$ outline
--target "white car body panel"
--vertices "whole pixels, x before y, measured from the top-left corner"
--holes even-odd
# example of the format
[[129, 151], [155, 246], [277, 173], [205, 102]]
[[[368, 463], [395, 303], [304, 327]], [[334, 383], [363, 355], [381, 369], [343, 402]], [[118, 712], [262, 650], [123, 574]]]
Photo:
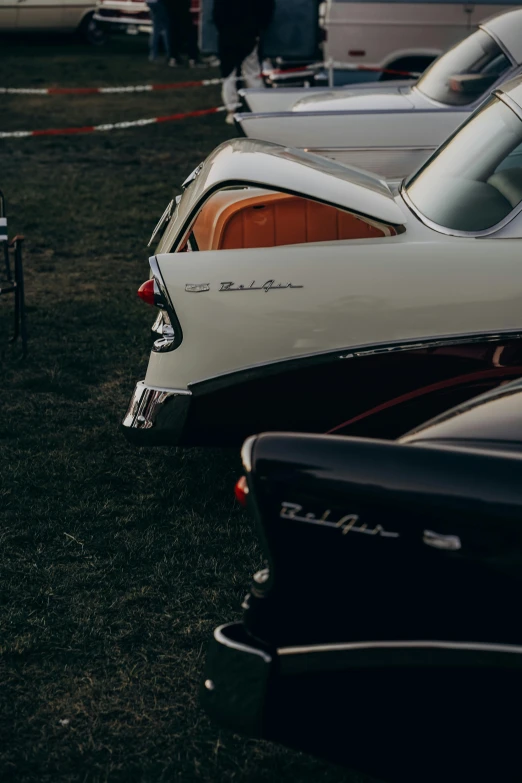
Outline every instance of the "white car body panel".
[[233, 139], [219, 146], [197, 170], [184, 195], [158, 247], [159, 254], [174, 248], [177, 242], [182, 240], [188, 226], [198, 207], [213, 191], [230, 186], [245, 187], [258, 185], [271, 190], [294, 193], [362, 214], [389, 224], [404, 224], [405, 212], [398, 206], [385, 182], [369, 172], [354, 170], [303, 151], [288, 149], [267, 143], [244, 139]]
[[342, 164], [363, 169], [377, 173], [387, 180], [402, 180], [407, 173], [415, 171], [423, 164], [434, 151], [435, 147], [397, 147], [351, 148], [309, 148], [308, 151], [330, 159]]
[[[258, 249], [160, 255], [156, 258], [185, 335], [181, 345], [174, 353], [151, 353], [145, 383], [151, 387], [187, 389], [190, 384], [253, 366], [321, 352], [429, 338], [520, 329], [522, 325], [522, 287], [517, 240], [504, 240], [501, 256], [495, 239], [483, 240], [446, 238], [427, 229], [418, 229], [418, 241], [412, 241], [411, 233], [378, 240], [360, 240]], [[290, 290], [231, 292], [220, 291], [222, 281], [263, 282], [270, 279], [303, 287]], [[207, 282], [211, 290], [203, 293], [187, 293], [186, 283]]]
[[[245, 136], [306, 149], [339, 161], [367, 168], [385, 177], [402, 177], [408, 174], [418, 165], [468, 117], [480, 102], [483, 96], [479, 96], [467, 105], [449, 106], [431, 99], [415, 86], [388, 86], [384, 83], [367, 89], [340, 88], [310, 93], [296, 102], [291, 111], [268, 113], [248, 113], [236, 115], [236, 120]], [[522, 60], [522, 8], [496, 17], [479, 27], [501, 46], [512, 62], [512, 68], [497, 80], [512, 78], [519, 71]], [[369, 151], [380, 147], [380, 153], [373, 158]], [[399, 155], [394, 162], [392, 153], [395, 147]]]
[[295, 102], [292, 108], [293, 112], [338, 111], [401, 111], [433, 108], [436, 104], [425, 96], [417, 89], [410, 87], [402, 87], [388, 88], [380, 84], [380, 90], [355, 92], [351, 89], [328, 91], [321, 95], [307, 96]]
[[94, 2], [83, 0], [19, 0], [15, 3], [10, 0], [0, 0], [0, 30], [39, 31], [52, 30], [69, 32], [77, 29], [87, 15], [94, 10]]
[[[429, 109], [422, 111], [407, 110], [385, 113], [379, 111], [359, 113], [341, 112], [291, 112], [283, 114], [242, 115], [242, 129], [249, 137], [310, 150], [319, 155], [323, 154], [340, 162], [347, 162], [378, 173], [386, 177], [403, 176], [413, 170], [408, 167], [409, 155], [402, 159], [407, 167], [391, 174], [389, 168], [382, 169], [382, 156], [371, 156], [374, 149], [383, 148], [392, 155], [393, 147], [401, 148], [403, 152], [411, 148], [421, 148], [426, 150], [426, 157], [469, 116], [468, 112], [458, 108], [441, 110]], [[401, 161], [397, 160], [394, 165], [398, 166]], [[359, 158], [358, 151], [363, 157]]]
[[290, 111], [297, 102], [306, 97], [320, 97], [328, 93], [344, 95], [346, 92], [358, 94], [359, 93], [370, 94], [374, 91], [380, 92], [385, 91], [394, 91], [399, 87], [407, 87], [412, 85], [415, 81], [402, 79], [385, 82], [372, 82], [357, 84], [352, 84], [333, 88], [327, 87], [297, 88], [286, 87], [269, 89], [263, 88], [253, 88], [239, 90], [239, 95], [245, 102], [249, 110], [255, 113]]

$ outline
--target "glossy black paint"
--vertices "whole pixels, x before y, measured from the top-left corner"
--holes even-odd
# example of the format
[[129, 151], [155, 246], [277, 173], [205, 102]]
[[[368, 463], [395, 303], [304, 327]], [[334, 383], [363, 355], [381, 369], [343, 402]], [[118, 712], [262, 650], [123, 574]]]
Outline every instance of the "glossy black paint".
[[[207, 674], [218, 686], [204, 697], [208, 711], [222, 724], [302, 749], [392, 781], [520, 781], [519, 726], [513, 707], [522, 698], [522, 629], [518, 618], [522, 587], [522, 382], [496, 389], [396, 441], [273, 433], [253, 438], [246, 453], [250, 506], [256, 520], [269, 568], [269, 579], [254, 578], [242, 622], [228, 632], [244, 649], [236, 650], [232, 677], [226, 646], [214, 643]], [[240, 692], [250, 682], [254, 696], [247, 721]], [[255, 677], [248, 659], [255, 660]]]
[[474, 398], [444, 413], [403, 436], [400, 442], [419, 444], [425, 442], [445, 443], [449, 445], [469, 444], [475, 448], [522, 451], [522, 380], [499, 386], [494, 390]]
[[366, 437], [394, 438], [434, 416], [505, 381], [522, 375], [522, 341], [505, 337], [472, 343], [451, 341], [432, 347], [385, 352], [324, 356], [250, 369], [236, 375], [191, 385], [192, 396], [186, 421], [178, 443], [182, 445], [238, 445], [250, 434], [267, 430], [295, 431], [325, 433], [334, 429], [338, 434], [359, 435]]
[[[274, 434], [258, 436], [253, 449], [253, 468], [249, 479], [254, 513], [259, 521], [270, 570], [270, 581], [252, 587], [250, 605], [243, 618], [250, 635], [275, 647], [377, 639], [444, 639], [522, 644], [522, 627], [513, 622], [522, 593], [522, 452], [513, 455], [422, 447], [375, 440]], [[458, 538], [462, 548], [443, 550], [428, 532]]]

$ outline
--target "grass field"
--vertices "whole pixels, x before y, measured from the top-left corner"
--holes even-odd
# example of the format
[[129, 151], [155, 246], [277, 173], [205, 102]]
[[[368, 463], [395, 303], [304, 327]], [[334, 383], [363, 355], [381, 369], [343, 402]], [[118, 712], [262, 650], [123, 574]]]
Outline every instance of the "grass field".
[[[183, 179], [216, 144], [232, 134], [219, 115], [187, 121], [96, 135], [0, 141], [0, 186], [8, 198], [10, 231], [24, 234], [31, 352], [24, 363], [11, 348], [3, 354], [0, 416], [0, 781], [81, 781], [85, 783], [108, 781], [357, 781], [359, 776], [270, 744], [238, 737], [212, 726], [198, 706], [197, 694], [208, 638], [216, 624], [240, 617], [240, 601], [261, 558], [248, 517], [233, 504], [232, 485], [239, 472], [238, 454], [215, 451], [137, 450], [127, 444], [117, 429], [135, 381], [145, 375], [152, 312], [136, 298], [136, 289], [148, 276], [146, 242], [157, 219]], [[0, 43], [0, 86], [96, 85], [178, 81], [206, 76], [146, 62], [146, 40], [127, 37], [95, 50], [68, 40]], [[121, 96], [51, 97], [0, 96], [0, 130], [48, 128], [126, 120], [220, 105], [218, 87]]]

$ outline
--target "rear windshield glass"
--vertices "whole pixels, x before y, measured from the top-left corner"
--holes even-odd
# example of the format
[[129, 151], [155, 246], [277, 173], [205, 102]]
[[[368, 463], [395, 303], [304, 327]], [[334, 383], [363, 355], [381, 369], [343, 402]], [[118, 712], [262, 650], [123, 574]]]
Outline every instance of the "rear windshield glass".
[[458, 106], [470, 104], [480, 98], [512, 65], [497, 43], [484, 30], [478, 30], [437, 60], [421, 78], [417, 84], [417, 89], [429, 98], [445, 104]]
[[460, 231], [477, 232], [493, 227], [505, 218], [522, 200], [522, 122], [518, 115], [497, 98], [492, 98], [463, 125], [452, 138], [439, 148], [426, 165], [406, 183], [405, 189], [408, 197], [421, 214], [441, 227]]

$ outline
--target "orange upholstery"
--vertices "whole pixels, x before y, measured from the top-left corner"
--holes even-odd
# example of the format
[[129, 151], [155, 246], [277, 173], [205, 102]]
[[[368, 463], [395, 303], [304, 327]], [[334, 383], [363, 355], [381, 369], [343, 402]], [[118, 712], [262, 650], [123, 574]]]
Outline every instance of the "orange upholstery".
[[395, 232], [393, 228], [375, 226], [349, 213], [336, 208], [300, 197], [257, 189], [249, 188], [220, 191], [213, 195], [202, 209], [193, 227], [193, 231], [199, 250], [206, 250], [269, 247], [300, 243], [387, 236]]

